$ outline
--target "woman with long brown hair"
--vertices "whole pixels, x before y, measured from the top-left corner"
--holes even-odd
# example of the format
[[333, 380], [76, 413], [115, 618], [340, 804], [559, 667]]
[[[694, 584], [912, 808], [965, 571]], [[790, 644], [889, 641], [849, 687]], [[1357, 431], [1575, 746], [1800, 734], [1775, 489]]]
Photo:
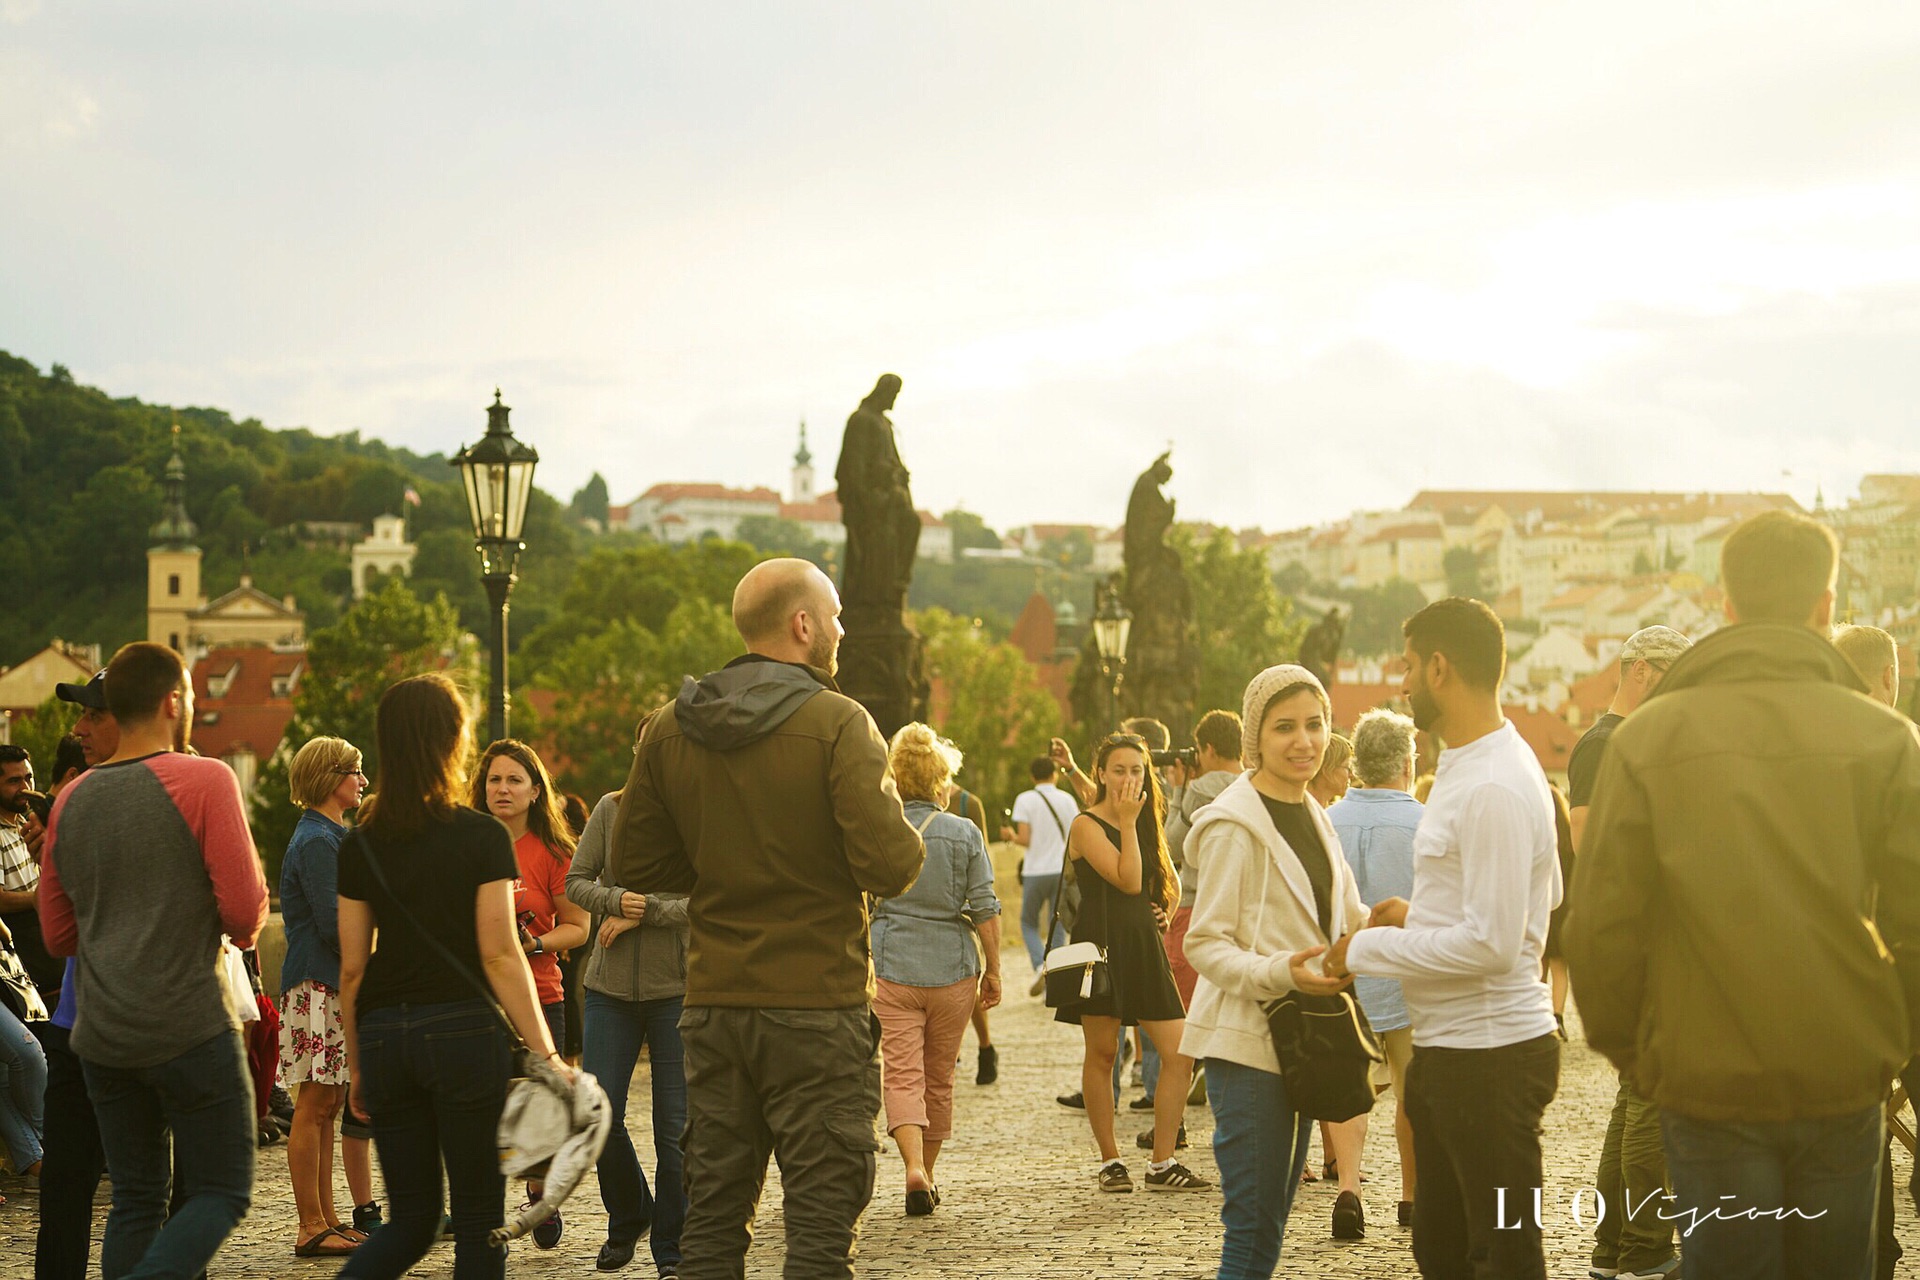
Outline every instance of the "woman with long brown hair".
[[441, 1168], [446, 1168], [458, 1280], [505, 1275], [505, 1248], [488, 1244], [488, 1233], [504, 1223], [504, 1180], [494, 1139], [511, 1073], [509, 1042], [477, 984], [483, 979], [522, 1039], [566, 1079], [574, 1076], [559, 1056], [539, 1010], [533, 981], [515, 935], [511, 889], [518, 872], [510, 837], [499, 822], [468, 807], [465, 767], [471, 748], [467, 705], [452, 680], [437, 673], [396, 682], [380, 699], [376, 721], [377, 779], [372, 800], [362, 806], [358, 831], [340, 848], [338, 921], [341, 949], [341, 999], [350, 1075], [350, 1106], [357, 1116], [371, 1119], [393, 1216], [350, 1257], [342, 1277], [397, 1278], [419, 1261], [438, 1235], [442, 1215]]
[[[472, 778], [471, 806], [497, 817], [511, 835], [519, 873], [514, 886], [514, 907], [521, 949], [528, 958], [542, 1012], [556, 1047], [566, 1044], [566, 997], [558, 960], [561, 952], [586, 944], [591, 923], [587, 911], [567, 898], [564, 879], [577, 841], [543, 763], [533, 748], [516, 739], [502, 739], [488, 745]], [[561, 1215], [557, 1210], [531, 1232], [536, 1245], [546, 1250], [557, 1246], [564, 1230]], [[528, 1204], [538, 1201], [544, 1186], [538, 1179], [528, 1181]]]
[[1160, 935], [1178, 900], [1179, 888], [1163, 836], [1164, 803], [1144, 740], [1133, 734], [1113, 734], [1101, 743], [1094, 762], [1095, 800], [1069, 827], [1067, 852], [1082, 890], [1082, 903], [1071, 941], [1091, 942], [1105, 950], [1110, 990], [1100, 999], [1057, 1012], [1057, 1020], [1081, 1024], [1085, 1045], [1081, 1089], [1101, 1160], [1098, 1178], [1101, 1191], [1130, 1192], [1134, 1185], [1114, 1139], [1112, 1072], [1123, 1026], [1138, 1026], [1153, 1042], [1163, 1061], [1156, 1095], [1152, 1156], [1144, 1181], [1150, 1190], [1205, 1191], [1212, 1187], [1174, 1158], [1193, 1062], [1179, 1051], [1185, 1013]]

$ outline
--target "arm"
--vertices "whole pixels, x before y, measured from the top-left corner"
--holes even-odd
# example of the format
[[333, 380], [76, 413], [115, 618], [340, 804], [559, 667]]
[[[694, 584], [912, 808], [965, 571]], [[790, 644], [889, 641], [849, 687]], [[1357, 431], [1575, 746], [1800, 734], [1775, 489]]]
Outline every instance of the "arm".
[[1601, 769], [1604, 779], [1593, 806], [1586, 849], [1576, 860], [1574, 895], [1579, 907], [1568, 914], [1564, 929], [1564, 947], [1589, 1042], [1623, 1070], [1630, 1070], [1635, 1054], [1645, 988], [1649, 918], [1654, 909], [1656, 871], [1650, 805], [1644, 788], [1617, 751], [1609, 751]]
[[511, 880], [497, 880], [478, 885], [475, 897], [476, 938], [487, 982], [519, 1035], [536, 1055], [558, 1064], [558, 1055], [539, 1005], [530, 968], [521, 953], [515, 923]]
[[1030, 848], [1032, 826], [1026, 822], [1017, 822], [1014, 826], [1012, 840], [1022, 848]]
[[1353, 973], [1399, 979], [1435, 976], [1494, 975], [1513, 967], [1526, 934], [1535, 820], [1524, 798], [1500, 785], [1481, 786], [1468, 800], [1460, 816], [1464, 909], [1462, 918], [1436, 927], [1413, 929], [1367, 929], [1353, 938], [1343, 962]]
[[619, 800], [609, 793], [596, 804], [575, 850], [565, 876], [565, 896], [595, 916], [615, 916], [621, 914], [622, 891], [617, 884], [600, 884], [607, 859], [619, 806]]
[[1569, 822], [1572, 839], [1576, 855], [1585, 848], [1584, 839], [1590, 808], [1587, 804], [1569, 810]]
[[[269, 902], [262, 867], [252, 840], [236, 775], [224, 763], [210, 762], [196, 834], [201, 844], [203, 860], [211, 882], [223, 932], [242, 950], [252, 947], [267, 918]], [[218, 774], [213, 774], [211, 764], [218, 764]]]
[[645, 896], [644, 907], [641, 923], [648, 926], [664, 928], [686, 928], [689, 923], [689, 897], [683, 894], [650, 894]]
[[1225, 994], [1258, 1001], [1272, 999], [1295, 988], [1287, 955], [1260, 955], [1240, 935], [1251, 927], [1251, 912], [1258, 912], [1262, 894], [1261, 869], [1266, 853], [1238, 823], [1216, 822], [1199, 832], [1195, 853], [1200, 856], [1197, 890], [1185, 942], [1185, 956], [1194, 969]]
[[1144, 881], [1137, 830], [1132, 822], [1123, 823], [1121, 831], [1121, 847], [1116, 849], [1096, 822], [1076, 819], [1068, 831], [1068, 851], [1070, 856], [1079, 857], [1105, 880], [1124, 893], [1131, 895], [1140, 893]]
[[43, 942], [52, 956], [71, 957], [77, 954], [77, 924], [72, 903], [59, 880], [55, 855], [58, 822], [66, 800], [73, 791], [70, 787], [56, 800], [43, 845], [37, 907], [42, 929]]
[[336, 910], [338, 933], [341, 948], [340, 981], [341, 1014], [350, 1078], [349, 1106], [353, 1114], [364, 1121], [367, 1117], [363, 1101], [362, 1080], [357, 1033], [357, 1001], [370, 954], [373, 931], [373, 916], [368, 902], [350, 898], [340, 898]]
[[980, 923], [977, 930], [981, 945], [984, 966], [979, 997], [980, 1004], [985, 1008], [991, 1009], [1000, 1003], [1003, 992], [1000, 962], [1001, 922], [997, 915]]
[[567, 898], [563, 884], [556, 886], [554, 927], [539, 938], [543, 951], [558, 952], [584, 946], [590, 935], [591, 919], [585, 908]]
[[33, 909], [37, 906], [37, 890], [22, 891], [0, 890], [0, 912], [8, 913]]
[[844, 850], [855, 881], [863, 891], [884, 898], [898, 897], [916, 880], [925, 860], [925, 846], [904, 815], [902, 803], [886, 765], [886, 746], [871, 718], [863, 710], [848, 718], [836, 739], [829, 769], [829, 789], [835, 817], [843, 835]]
[[306, 851], [296, 872], [309, 899], [315, 927], [324, 946], [336, 956], [341, 952], [341, 941], [339, 932], [337, 887], [338, 847], [322, 846]]

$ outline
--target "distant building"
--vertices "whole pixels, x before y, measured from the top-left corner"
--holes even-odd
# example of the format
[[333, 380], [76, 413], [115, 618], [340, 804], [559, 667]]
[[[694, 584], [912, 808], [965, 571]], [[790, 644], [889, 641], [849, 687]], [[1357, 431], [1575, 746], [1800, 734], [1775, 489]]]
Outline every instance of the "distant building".
[[[84, 683], [102, 665], [99, 645], [74, 645], [55, 637], [47, 646], [13, 666], [0, 668], [0, 741], [11, 741], [9, 731], [13, 718], [30, 714], [54, 695], [56, 683]], [[44, 772], [47, 762], [35, 762]]]
[[293, 699], [305, 670], [305, 651], [271, 649], [250, 644], [211, 648], [194, 664], [192, 675], [195, 697], [192, 743], [199, 753], [224, 760], [235, 772], [244, 794], [253, 794], [261, 762], [271, 758], [280, 745], [293, 716]]
[[397, 515], [381, 515], [374, 519], [371, 534], [353, 546], [351, 553], [352, 590], [355, 601], [364, 598], [378, 575], [394, 573], [409, 575], [418, 548], [407, 539], [405, 518]]

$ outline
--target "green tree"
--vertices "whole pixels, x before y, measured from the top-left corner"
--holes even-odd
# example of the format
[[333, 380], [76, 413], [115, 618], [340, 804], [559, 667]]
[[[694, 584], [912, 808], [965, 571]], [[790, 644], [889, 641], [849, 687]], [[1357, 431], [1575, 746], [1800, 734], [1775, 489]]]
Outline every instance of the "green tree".
[[1074, 527], [1066, 530], [1062, 535], [1045, 539], [1041, 543], [1039, 554], [1040, 558], [1070, 569], [1084, 569], [1092, 563], [1093, 545], [1091, 533], [1083, 527]]
[[765, 556], [743, 542], [708, 539], [677, 546], [651, 542], [623, 547], [598, 545], [577, 561], [567, 584], [554, 602], [548, 622], [528, 632], [519, 656], [530, 679], [576, 640], [599, 634], [615, 621], [627, 620], [649, 631], [659, 632], [677, 605], [689, 599], [730, 605], [734, 588], [746, 571]]
[[375, 723], [378, 700], [398, 680], [433, 671], [445, 671], [467, 690], [478, 689], [477, 651], [444, 595], [423, 602], [402, 576], [385, 578], [378, 591], [357, 602], [332, 626], [314, 632], [309, 638], [307, 664], [293, 698], [293, 716], [282, 743], [262, 768], [253, 821], [255, 839], [266, 862], [269, 884], [277, 884], [280, 859], [300, 813], [288, 792], [288, 771], [293, 753], [310, 738], [323, 735], [343, 738], [361, 750], [369, 777], [377, 773]]
[[56, 749], [61, 738], [71, 731], [78, 717], [79, 707], [51, 696], [27, 714], [14, 717], [11, 726], [11, 742], [27, 750], [34, 770], [36, 788], [44, 791], [54, 782], [53, 767]]
[[957, 506], [940, 517], [952, 531], [953, 544], [956, 555], [967, 548], [999, 549], [1002, 545], [1002, 538], [985, 524], [982, 517]]
[[1442, 563], [1450, 595], [1477, 599], [1482, 597], [1484, 589], [1480, 571], [1479, 556], [1472, 547], [1457, 546], [1447, 550], [1444, 554]]
[[916, 612], [913, 619], [924, 640], [926, 665], [942, 709], [935, 727], [958, 745], [967, 758], [959, 782], [995, 809], [1005, 807], [1026, 784], [1025, 763], [1043, 751], [1047, 740], [1062, 730], [1060, 705], [1040, 682], [1036, 671], [1019, 650], [1006, 643], [995, 643], [978, 634], [970, 621], [937, 608]]
[[609, 517], [610, 496], [607, 482], [599, 472], [595, 471], [586, 484], [572, 496], [568, 508], [569, 514], [576, 518], [597, 521], [603, 528]]
[[1405, 641], [1401, 624], [1429, 602], [1416, 584], [1395, 577], [1381, 586], [1345, 592], [1344, 596], [1351, 608], [1344, 643], [1346, 653], [1364, 656], [1379, 656], [1399, 654]]
[[1294, 656], [1306, 627], [1277, 589], [1261, 550], [1241, 548], [1232, 534], [1222, 528], [1200, 537], [1191, 526], [1176, 525], [1170, 535], [1170, 544], [1180, 553], [1192, 591], [1195, 632], [1202, 667], [1194, 718], [1213, 708], [1239, 709], [1247, 683], [1257, 672]]
[[780, 517], [755, 515], [740, 519], [736, 531], [737, 539], [769, 554], [803, 558], [823, 567], [826, 562], [827, 543], [814, 537], [800, 522]]

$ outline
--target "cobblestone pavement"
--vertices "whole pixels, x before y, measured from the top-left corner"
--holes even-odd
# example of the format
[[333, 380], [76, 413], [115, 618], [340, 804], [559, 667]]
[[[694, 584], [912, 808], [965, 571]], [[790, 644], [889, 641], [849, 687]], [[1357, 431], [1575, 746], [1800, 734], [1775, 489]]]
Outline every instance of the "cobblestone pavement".
[[[897, 1158], [884, 1151], [876, 1197], [864, 1223], [858, 1268], [861, 1275], [900, 1277], [1044, 1276], [1049, 1280], [1148, 1273], [1166, 1277], [1212, 1276], [1219, 1242], [1218, 1194], [1104, 1196], [1093, 1188], [1094, 1152], [1083, 1113], [1058, 1106], [1053, 1097], [1077, 1087], [1078, 1033], [1051, 1024], [1039, 1002], [1024, 995], [1025, 960], [1009, 957], [1010, 1004], [992, 1020], [1002, 1063], [998, 1085], [972, 1086], [973, 1048], [969, 1037], [958, 1089], [956, 1135], [940, 1161], [943, 1206], [929, 1219], [903, 1217], [903, 1182]], [[1282, 1273], [1334, 1277], [1401, 1277], [1413, 1275], [1408, 1233], [1393, 1225], [1398, 1183], [1389, 1097], [1378, 1112], [1367, 1142], [1367, 1240], [1336, 1244], [1328, 1231], [1334, 1191], [1325, 1183], [1302, 1188], [1284, 1248]], [[1576, 1022], [1557, 1099], [1547, 1113], [1549, 1275], [1584, 1277], [1588, 1236], [1570, 1223], [1567, 1204], [1576, 1189], [1589, 1185], [1614, 1087], [1605, 1062], [1580, 1042]], [[214, 1276], [326, 1275], [336, 1266], [292, 1259], [292, 1209], [281, 1145], [260, 1152], [254, 1211], [215, 1261]], [[605, 1220], [591, 1179], [569, 1206], [563, 1245], [549, 1254], [523, 1242], [513, 1247], [511, 1275], [591, 1275]], [[31, 1183], [10, 1177], [0, 1187], [12, 1202], [0, 1210], [0, 1277], [29, 1277], [37, 1204]], [[771, 1172], [748, 1275], [776, 1278], [783, 1253], [778, 1169]], [[1214, 1178], [1206, 1108], [1189, 1109], [1190, 1164], [1205, 1177]], [[650, 1151], [645, 1063], [635, 1083], [628, 1123], [642, 1152]], [[1920, 1229], [1905, 1195], [1898, 1197], [1900, 1236], [1911, 1257], [1920, 1247]], [[412, 1275], [451, 1276], [452, 1246], [443, 1243]], [[1123, 1112], [1121, 1144], [1143, 1164], [1131, 1141], [1146, 1119]], [[1903, 1187], [1912, 1164], [1903, 1150], [1896, 1156], [1896, 1178]], [[627, 1274], [651, 1274], [644, 1247]]]

